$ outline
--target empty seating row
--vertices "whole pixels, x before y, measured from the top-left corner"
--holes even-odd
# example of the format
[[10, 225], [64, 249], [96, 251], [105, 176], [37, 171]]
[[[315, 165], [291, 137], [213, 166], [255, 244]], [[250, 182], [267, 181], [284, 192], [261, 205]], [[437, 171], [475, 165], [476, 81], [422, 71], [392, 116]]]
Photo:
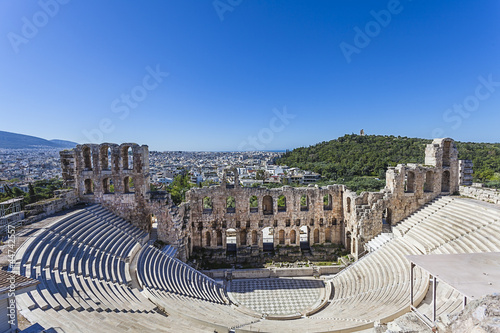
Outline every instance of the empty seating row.
[[170, 292], [176, 294], [204, 300], [215, 303], [226, 304], [226, 300], [224, 288], [212, 279], [203, 274], [177, 259], [170, 256], [151, 245], [149, 245], [143, 248], [139, 256], [137, 267], [138, 277], [143, 287]]
[[[436, 253], [468, 253], [500, 250], [500, 209], [470, 200], [453, 197], [441, 197], [406, 219], [396, 227], [396, 237], [377, 250], [367, 255], [335, 276], [332, 280], [334, 288], [334, 297], [326, 308], [308, 318], [277, 324], [273, 321], [263, 320], [241, 327], [235, 332], [266, 331], [285, 331], [289, 332], [322, 331], [326, 328], [330, 331], [359, 328], [367, 328], [376, 321], [394, 317], [407, 311], [409, 303], [410, 285], [410, 264], [404, 255]], [[442, 283], [438, 288], [437, 316], [454, 314], [461, 309], [462, 295]], [[422, 299], [428, 290], [429, 284], [429, 274], [416, 266], [414, 273], [414, 299]], [[429, 315], [430, 307], [425, 302], [418, 307], [420, 311]], [[326, 324], [324, 320], [330, 320], [330, 325]]]
[[102, 215], [95, 215], [97, 205], [74, 211], [36, 234], [17, 251], [14, 272], [36, 279], [41, 282], [36, 289], [22, 296], [20, 302], [30, 309], [38, 308], [42, 309], [67, 310], [150, 312], [155, 306], [136, 290], [127, 287], [131, 280], [128, 261], [131, 251], [140, 244], [135, 240], [145, 236], [144, 232], [123, 221], [117, 224], [118, 220], [103, 212], [102, 208], [97, 209]]

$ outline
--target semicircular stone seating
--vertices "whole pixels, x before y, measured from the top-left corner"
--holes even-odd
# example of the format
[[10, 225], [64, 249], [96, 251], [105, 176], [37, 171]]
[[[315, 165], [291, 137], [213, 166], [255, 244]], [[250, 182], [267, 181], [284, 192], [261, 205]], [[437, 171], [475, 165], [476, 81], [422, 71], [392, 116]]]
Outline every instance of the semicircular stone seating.
[[[74, 211], [45, 229], [41, 230], [22, 245], [16, 253], [15, 271], [23, 275], [36, 278], [41, 282], [36, 290], [16, 297], [22, 314], [30, 320], [48, 327], [60, 327], [69, 332], [85, 332], [118, 331], [141, 332], [153, 330], [161, 332], [214, 332], [227, 332], [231, 330], [238, 332], [322, 332], [349, 331], [371, 328], [376, 321], [388, 322], [409, 310], [410, 265], [404, 256], [412, 254], [464, 253], [500, 251], [500, 210], [497, 206], [455, 197], [442, 197], [413, 214], [394, 227], [395, 238], [342, 271], [330, 280], [333, 291], [328, 304], [319, 312], [299, 319], [282, 321], [264, 319], [239, 309], [229, 302], [224, 287], [186, 264], [172, 257], [170, 251], [161, 251], [150, 245], [144, 245], [147, 238], [146, 234], [100, 206], [96, 205]], [[460, 310], [461, 296], [443, 283], [438, 288], [438, 316], [450, 315]], [[425, 297], [429, 286], [429, 274], [416, 267], [414, 278], [416, 304]], [[130, 287], [130, 256], [137, 253], [137, 276], [143, 291]], [[422, 312], [430, 314], [427, 301], [418, 306]]]
[[[332, 332], [344, 330], [372, 328], [375, 321], [386, 322], [408, 311], [410, 288], [410, 264], [403, 256], [413, 254], [470, 253], [500, 251], [500, 207], [478, 201], [454, 197], [442, 197], [400, 222], [393, 230], [396, 237], [377, 250], [367, 255], [335, 276], [331, 281], [334, 289], [334, 295], [325, 309], [307, 318], [277, 323], [269, 320], [263, 320], [240, 328], [235, 332], [274, 331], [301, 332], [305, 331], [316, 332]], [[461, 310], [462, 296], [442, 282], [437, 289], [437, 316], [450, 316]], [[429, 274], [416, 266], [414, 280], [414, 294], [418, 304], [426, 295], [429, 285]], [[423, 302], [418, 307], [421, 312], [430, 317], [431, 309], [428, 302]], [[324, 320], [330, 320], [328, 325]]]
[[12, 271], [36, 279], [41, 282], [35, 290], [16, 296], [17, 304], [22, 314], [31, 322], [37, 322], [46, 327], [60, 327], [66, 332], [109, 332], [126, 331], [135, 332], [158, 331], [170, 331], [185, 332], [202, 331], [213, 332], [215, 326], [210, 324], [206, 325], [202, 322], [188, 322], [183, 318], [178, 316], [168, 317], [153, 303], [137, 289], [130, 287], [130, 255], [138, 251], [148, 238], [147, 234], [97, 204], [73, 211], [51, 225], [39, 231], [22, 244], [16, 253], [16, 264]]

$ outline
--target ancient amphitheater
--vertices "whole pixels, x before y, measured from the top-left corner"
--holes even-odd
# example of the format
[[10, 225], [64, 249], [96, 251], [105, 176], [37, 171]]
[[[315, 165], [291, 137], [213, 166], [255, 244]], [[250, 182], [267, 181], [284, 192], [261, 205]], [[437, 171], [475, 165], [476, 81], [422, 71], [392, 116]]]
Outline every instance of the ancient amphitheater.
[[[427, 146], [425, 165], [400, 165], [387, 171], [386, 188], [376, 193], [365, 192], [358, 195], [343, 186], [268, 189], [240, 187], [235, 170], [229, 170], [221, 185], [190, 190], [185, 203], [175, 207], [166, 193], [149, 192], [148, 148], [132, 144], [82, 145], [71, 151], [60, 152], [64, 179], [74, 189], [62, 193], [59, 199], [73, 207], [67, 213], [51, 220], [25, 241], [17, 251], [14, 272], [40, 281], [36, 289], [16, 297], [20, 311], [30, 322], [64, 332], [347, 332], [370, 329], [379, 323], [386, 323], [410, 311], [410, 292], [413, 288], [413, 306], [428, 317], [432, 317], [432, 304], [426, 301], [430, 286], [428, 273], [417, 266], [412, 270], [406, 255], [418, 255], [500, 252], [500, 208], [498, 195], [489, 197], [490, 203], [466, 197], [490, 195], [460, 185], [461, 173], [455, 143], [450, 139], [437, 139]], [[306, 230], [310, 244], [343, 244], [356, 261], [338, 273], [317, 279], [267, 279], [263, 281], [228, 279], [217, 281], [184, 263], [191, 254], [202, 249], [223, 260], [228, 248], [228, 234], [233, 238], [237, 254], [249, 259], [261, 256], [267, 246], [300, 248], [300, 230]], [[442, 321], [462, 309], [463, 295], [443, 282], [437, 287], [436, 317]], [[153, 215], [157, 225], [157, 238], [169, 244], [161, 249], [153, 246], [150, 233], [153, 227]], [[251, 196], [258, 197], [258, 207], [249, 207]], [[279, 196], [286, 196], [286, 206], [277, 206]], [[235, 197], [235, 207], [226, 205], [228, 196]], [[272, 299], [277, 304], [265, 307]], [[262, 291], [269, 296], [259, 296]]]

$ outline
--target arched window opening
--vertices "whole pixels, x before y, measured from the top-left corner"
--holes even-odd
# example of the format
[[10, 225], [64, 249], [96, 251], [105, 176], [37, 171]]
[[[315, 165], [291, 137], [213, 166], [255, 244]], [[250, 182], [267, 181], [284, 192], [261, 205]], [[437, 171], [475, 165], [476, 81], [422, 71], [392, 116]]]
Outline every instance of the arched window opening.
[[306, 195], [302, 195], [300, 199], [300, 210], [303, 211], [308, 211], [308, 207], [309, 201], [307, 196]]
[[211, 234], [208, 230], [205, 234], [205, 236], [206, 246], [209, 247], [211, 246]]
[[212, 199], [209, 197], [204, 197], [202, 201], [203, 209], [203, 213], [207, 214], [212, 213], [213, 209]]
[[314, 244], [318, 244], [320, 242], [319, 239], [319, 231], [320, 230], [316, 229], [314, 231]]
[[132, 170], [133, 168], [133, 157], [132, 148], [129, 146], [125, 146], [121, 148], [123, 149], [122, 150], [121, 154], [122, 158], [122, 166], [123, 170]]
[[258, 212], [258, 198], [254, 195], [250, 197], [249, 201], [250, 213], [254, 213]]
[[124, 193], [133, 193], [134, 189], [134, 183], [132, 177], [127, 176], [124, 178], [123, 185]]
[[272, 215], [273, 213], [273, 200], [271, 196], [267, 195], [263, 197], [263, 211], [264, 215]]
[[241, 230], [240, 233], [240, 245], [242, 246], [246, 246], [247, 244], [247, 234], [246, 230]]
[[93, 194], [93, 181], [90, 179], [85, 179], [84, 183], [85, 189], [85, 190], [84, 194]]
[[278, 203], [277, 201], [278, 208], [278, 212], [286, 212], [286, 197], [284, 195], [280, 195], [278, 198]]
[[108, 194], [111, 193], [111, 189], [110, 178], [104, 178], [102, 182], [103, 188], [103, 192], [104, 194]]
[[252, 231], [252, 245], [258, 245], [258, 236], [257, 231], [253, 230], [255, 231]]
[[279, 238], [279, 243], [280, 245], [284, 245], [285, 243], [285, 231], [283, 230], [279, 230], [279, 234], [278, 232]]
[[346, 201], [346, 205], [347, 207], [346, 206], [347, 213], [351, 213], [351, 198], [348, 197]]
[[332, 210], [332, 196], [329, 194], [323, 196], [323, 209], [326, 210]]
[[222, 232], [219, 230], [217, 230], [216, 235], [217, 246], [221, 247], [223, 245], [222, 238]]
[[236, 204], [235, 203], [235, 198], [231, 196], [228, 196], [226, 200], [226, 209], [227, 213], [235, 213]]
[[427, 171], [426, 174], [424, 186], [424, 192], [431, 193], [429, 192], [433, 192], [434, 182], [434, 173], [431, 171]]
[[85, 170], [92, 170], [92, 153], [90, 147], [86, 146], [84, 147], [83, 148], [84, 167]]
[[106, 171], [111, 169], [111, 164], [110, 160], [111, 156], [111, 151], [109, 147], [110, 146], [104, 145], [100, 147], [100, 153], [99, 151], [100, 157], [100, 159], [101, 169]]
[[290, 243], [291, 244], [296, 244], [296, 232], [295, 230], [291, 230], [289, 235]]
[[331, 243], [332, 238], [331, 235], [332, 231], [330, 227], [327, 227], [325, 230], [325, 242], [327, 243]]
[[405, 183], [405, 192], [408, 193], [414, 193], [415, 191], [415, 173], [412, 171], [408, 171], [407, 173], [407, 177]]

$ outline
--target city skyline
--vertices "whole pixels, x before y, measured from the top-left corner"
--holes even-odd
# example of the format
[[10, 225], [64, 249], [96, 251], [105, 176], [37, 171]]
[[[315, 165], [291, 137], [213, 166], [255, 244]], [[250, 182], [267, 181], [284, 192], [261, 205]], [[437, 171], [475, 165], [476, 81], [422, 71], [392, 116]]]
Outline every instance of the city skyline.
[[458, 141], [499, 142], [495, 129], [500, 121], [500, 45], [498, 14], [500, 5], [497, 1], [474, 2], [386, 1], [364, 3], [316, 1], [308, 2], [186, 1], [151, 2], [147, 4], [90, 1], [83, 3], [57, 0], [43, 0], [29, 3], [6, 1], [1, 3], [0, 46], [0, 86], [1, 130], [52, 139], [63, 139], [80, 143], [137, 142], [158, 151], [203, 151], [282, 150], [311, 145], [363, 130], [368, 134], [389, 135], [425, 138], [450, 137]]

